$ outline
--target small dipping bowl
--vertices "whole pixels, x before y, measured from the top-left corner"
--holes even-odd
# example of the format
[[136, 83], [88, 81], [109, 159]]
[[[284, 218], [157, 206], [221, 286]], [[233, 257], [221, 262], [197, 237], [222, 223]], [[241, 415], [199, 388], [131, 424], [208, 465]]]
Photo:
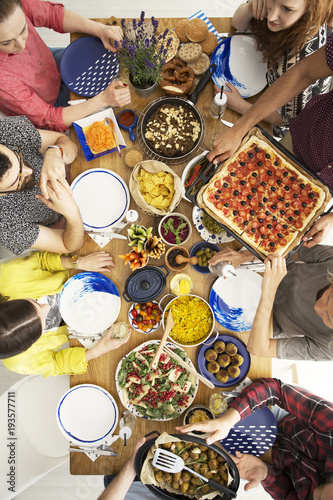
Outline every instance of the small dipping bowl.
[[172, 247], [168, 249], [165, 255], [165, 262], [167, 266], [170, 270], [178, 272], [183, 270], [188, 266], [188, 262], [185, 262], [179, 265], [176, 264], [178, 263], [172, 264], [170, 261], [170, 256], [171, 252], [182, 254], [184, 257], [189, 258], [189, 254], [188, 250], [184, 247], [180, 246], [172, 246]]
[[[213, 414], [209, 408], [203, 405], [198, 404], [190, 407], [185, 414], [183, 420], [183, 425], [187, 425], [195, 422], [198, 423], [207, 420], [211, 420], [215, 418], [214, 414]], [[202, 437], [200, 438], [205, 438], [209, 436], [209, 433], [205, 433], [201, 431], [193, 431], [187, 434], [192, 435], [196, 435]], [[191, 422], [192, 418], [194, 422]]]
[[136, 114], [133, 110], [129, 109], [125, 109], [119, 113], [116, 118], [117, 122], [121, 129], [128, 131], [130, 139], [133, 143], [136, 139], [136, 137], [133, 131], [137, 124], [138, 118]]

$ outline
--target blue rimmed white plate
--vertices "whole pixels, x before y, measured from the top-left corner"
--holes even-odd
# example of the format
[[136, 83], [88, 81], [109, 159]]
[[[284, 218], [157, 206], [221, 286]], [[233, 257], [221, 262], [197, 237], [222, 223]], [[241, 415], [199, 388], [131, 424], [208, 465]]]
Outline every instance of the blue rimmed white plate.
[[124, 217], [129, 208], [130, 200], [129, 192], [125, 181], [116, 173], [106, 169], [96, 168], [85, 171], [75, 178], [71, 185], [73, 192], [73, 196], [80, 210], [84, 226], [86, 230], [101, 230], [110, 228], [120, 222]]
[[76, 274], [66, 282], [60, 295], [59, 302], [59, 306], [62, 318], [68, 326], [78, 332], [90, 335], [102, 332], [113, 324], [119, 315], [121, 303], [119, 292], [116, 286], [108, 277], [96, 272], [85, 272]]
[[[117, 391], [121, 402], [125, 408], [138, 417], [145, 418], [136, 408], [135, 405], [131, 404], [128, 399], [125, 395], [124, 391], [120, 386], [118, 380], [118, 375], [122, 365], [122, 359], [116, 368], [116, 372], [115, 376], [116, 384]], [[196, 395], [198, 389], [199, 383], [198, 379], [194, 378], [193, 387], [194, 385], [195, 389], [193, 394], [188, 395], [188, 401], [186, 405], [177, 409], [177, 413], [182, 414], [186, 410], [192, 405]], [[141, 350], [146, 346], [150, 346], [153, 344], [159, 344], [161, 340], [152, 340], [144, 343], [140, 345], [128, 353], [123, 359], [125, 359], [133, 352], [137, 352]], [[165, 346], [173, 350], [177, 348], [178, 349], [182, 349], [181, 347], [170, 342], [166, 342]], [[152, 418], [149, 420], [160, 421], [166, 421], [174, 419], [167, 416], [161, 418]], [[194, 368], [192, 361], [187, 357], [186, 361], [190, 367]]]
[[[217, 67], [212, 77], [214, 83], [219, 87], [223, 86], [227, 82], [235, 86], [243, 98], [246, 98], [255, 95], [265, 88], [267, 84], [266, 77], [267, 65], [263, 60], [262, 53], [257, 50], [254, 37], [250, 35], [237, 35], [224, 39], [216, 48], [211, 57], [211, 64], [215, 63]], [[225, 91], [229, 90], [225, 87]]]
[[79, 38], [71, 43], [64, 51], [60, 63], [60, 71], [63, 81], [69, 89], [79, 95], [87, 97], [91, 97], [96, 95], [103, 91], [116, 77], [120, 70], [119, 60], [116, 54], [106, 49], [100, 39], [96, 37], [86, 37]]
[[225, 279], [222, 276], [215, 281], [210, 292], [209, 303], [213, 310], [216, 320], [224, 327], [229, 330], [241, 332], [250, 330], [254, 319], [261, 295], [261, 289], [262, 277], [252, 271], [240, 269], [235, 269], [236, 276]]
[[205, 358], [205, 354], [209, 349], [213, 349], [213, 345], [208, 346], [204, 344], [201, 346], [197, 356], [197, 363], [199, 371], [203, 376], [212, 382], [215, 386], [220, 387], [228, 387], [233, 386], [241, 382], [245, 378], [249, 371], [251, 363], [250, 355], [246, 348], [245, 344], [239, 339], [231, 335], [224, 334], [219, 336], [215, 339], [214, 344], [218, 341], [222, 341], [226, 344], [229, 343], [233, 343], [237, 348], [237, 354], [240, 354], [244, 359], [243, 364], [239, 366], [240, 372], [239, 376], [234, 378], [230, 377], [225, 383], [218, 381], [214, 374], [210, 373], [207, 368], [208, 362]]
[[65, 393], [58, 404], [57, 413], [57, 422], [60, 430], [67, 439], [79, 445], [98, 445], [106, 441], [112, 435], [116, 428], [118, 421], [119, 413], [117, 405], [111, 394], [103, 388], [92, 384], [82, 384], [71, 388]]
[[203, 218], [204, 212], [198, 207], [194, 206], [192, 213], [192, 219], [194, 224], [202, 239], [208, 242], [218, 244], [222, 243], [226, 243], [234, 240], [234, 237], [229, 235], [225, 230], [218, 234], [214, 234], [209, 231], [204, 227], [203, 222]]
[[227, 437], [219, 442], [225, 448], [228, 453], [235, 455], [236, 451], [246, 454], [251, 454], [256, 456], [260, 456], [267, 452], [275, 442], [277, 431], [277, 423], [274, 413], [267, 407], [257, 410], [236, 424], [230, 431]]

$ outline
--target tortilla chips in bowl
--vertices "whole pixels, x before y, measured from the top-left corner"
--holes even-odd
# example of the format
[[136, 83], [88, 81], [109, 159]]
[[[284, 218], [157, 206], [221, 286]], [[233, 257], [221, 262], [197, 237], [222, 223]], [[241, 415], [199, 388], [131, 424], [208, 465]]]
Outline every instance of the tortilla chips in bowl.
[[182, 196], [182, 190], [181, 179], [176, 175], [172, 169], [162, 162], [151, 160], [139, 162], [132, 172], [129, 185], [132, 196], [140, 208], [147, 214], [156, 216], [165, 215], [173, 211], [181, 200]]

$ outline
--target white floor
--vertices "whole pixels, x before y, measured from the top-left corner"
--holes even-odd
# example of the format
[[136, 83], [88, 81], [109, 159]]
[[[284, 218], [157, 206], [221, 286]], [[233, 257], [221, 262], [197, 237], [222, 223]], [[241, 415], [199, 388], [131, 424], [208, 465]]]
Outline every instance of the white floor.
[[[187, 17], [203, 8], [206, 15], [214, 17], [231, 17], [235, 9], [241, 4], [243, 0], [209, 0], [205, 2], [201, 0], [193, 0], [186, 2], [179, 2], [179, 0], [169, 0], [165, 2], [150, 0], [141, 0], [140, 4], [134, 0], [127, 0], [123, 2], [110, 2], [106, 0], [97, 0], [93, 2], [89, 0], [62, 0], [66, 7], [87, 17], [106, 18], [113, 15], [119, 18], [126, 17], [138, 17], [143, 9], [147, 16], [164, 17]], [[99, 476], [70, 476], [69, 471], [69, 465], [65, 464], [49, 474], [19, 495], [14, 498], [18, 500], [96, 500], [103, 489], [103, 478]], [[298, 368], [300, 379], [300, 384], [328, 399], [333, 401], [333, 389], [329, 382], [330, 378], [328, 371], [330, 367], [327, 363], [320, 367], [328, 375], [313, 377], [313, 367], [299, 362], [299, 364]], [[39, 30], [41, 35], [50, 47], [65, 46], [69, 43], [69, 35], [61, 35], [44, 28]], [[279, 360], [274, 360], [273, 367], [273, 375], [283, 380], [292, 382], [292, 362]], [[20, 375], [11, 373], [0, 364], [0, 395], [19, 379]], [[238, 494], [241, 499], [259, 499], [258, 493]], [[270, 496], [263, 494], [260, 498], [271, 498]], [[317, 362], [315, 372], [319, 372], [319, 365]]]

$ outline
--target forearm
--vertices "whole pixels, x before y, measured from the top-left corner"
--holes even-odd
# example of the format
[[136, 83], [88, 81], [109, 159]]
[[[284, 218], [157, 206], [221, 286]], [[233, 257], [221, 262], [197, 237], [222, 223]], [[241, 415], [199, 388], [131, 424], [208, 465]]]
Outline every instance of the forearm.
[[247, 348], [249, 352], [257, 356], [270, 357], [277, 357], [277, 351], [276, 340], [269, 338], [270, 324], [270, 319], [276, 292], [276, 290], [270, 290], [266, 293], [262, 292], [261, 298], [257, 310], [253, 323], [247, 345]]
[[105, 101], [103, 92], [102, 92], [94, 97], [93, 97], [82, 103], [70, 106], [64, 107], [62, 112], [62, 116], [63, 120], [67, 127], [70, 127], [74, 121], [81, 119], [97, 111], [107, 105], [108, 103]]
[[124, 466], [112, 482], [104, 491], [98, 499], [99, 500], [123, 500], [132, 484], [136, 474], [133, 464], [133, 459], [130, 459]]
[[80, 15], [70, 10], [65, 9], [63, 21], [63, 29], [65, 32], [72, 33], [76, 32], [81, 33], [86, 33], [95, 36], [99, 37], [101, 23], [91, 20]]
[[78, 152], [78, 148], [76, 144], [68, 137], [64, 135], [63, 135], [56, 141], [55, 145], [57, 145], [61, 147], [63, 154], [63, 160], [66, 165], [70, 164], [74, 161], [77, 156]]
[[298, 95], [312, 83], [320, 78], [324, 78], [333, 74], [332, 70], [327, 66], [324, 48], [317, 51], [312, 55], [304, 59], [294, 66], [277, 80], [273, 85], [269, 87], [253, 106], [237, 121], [233, 128], [233, 133], [242, 138], [248, 131], [254, 125], [278, 109]]
[[[230, 110], [236, 111], [241, 114], [243, 115], [248, 112], [249, 112], [253, 106], [254, 105], [249, 102], [244, 99], [240, 102], [238, 107], [234, 109], [232, 106], [228, 106]], [[282, 126], [283, 124], [281, 117], [281, 115], [276, 111], [275, 111], [264, 117], [263, 116], [263, 120], [274, 125]]]
[[70, 215], [66, 217], [66, 226], [63, 232], [63, 241], [64, 245], [68, 252], [72, 252], [78, 250], [82, 246], [84, 237], [84, 230], [81, 216], [78, 207], [77, 210]]
[[253, 16], [252, 11], [250, 4], [246, 3], [242, 4], [242, 6], [241, 4], [235, 12], [232, 18], [231, 24], [235, 29], [244, 31], [245, 30], [249, 29], [251, 20]]

